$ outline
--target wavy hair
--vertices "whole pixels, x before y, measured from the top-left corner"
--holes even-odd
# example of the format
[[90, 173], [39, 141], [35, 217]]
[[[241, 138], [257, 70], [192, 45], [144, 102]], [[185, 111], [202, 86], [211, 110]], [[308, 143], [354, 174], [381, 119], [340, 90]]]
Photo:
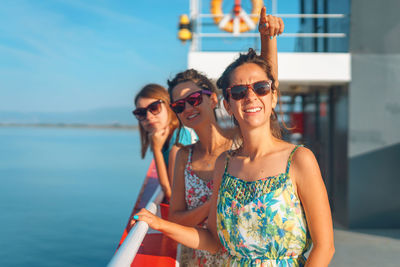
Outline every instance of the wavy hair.
[[[170, 137], [172, 134], [179, 124], [178, 120], [175, 114], [170, 107], [170, 99], [168, 93], [166, 89], [160, 85], [156, 84], [148, 84], [142, 88], [136, 95], [134, 99], [135, 105], [136, 105], [139, 98], [152, 98], [164, 101], [168, 114], [168, 118], [170, 122], [169, 125], [170, 129]], [[141, 157], [144, 158], [146, 154], [150, 141], [147, 133], [139, 121], [140, 138], [141, 142]], [[168, 145], [169, 137], [164, 145]]]

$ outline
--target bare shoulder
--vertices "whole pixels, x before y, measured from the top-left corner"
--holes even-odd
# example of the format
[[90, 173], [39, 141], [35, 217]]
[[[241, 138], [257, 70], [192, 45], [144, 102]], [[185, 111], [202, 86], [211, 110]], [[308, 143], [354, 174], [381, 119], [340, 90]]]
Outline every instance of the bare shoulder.
[[299, 147], [298, 147], [294, 153], [292, 158], [292, 162], [293, 166], [302, 167], [310, 167], [314, 164], [317, 163], [314, 153], [309, 149], [305, 147], [301, 146]]
[[310, 179], [320, 179], [321, 177], [319, 166], [314, 154], [311, 150], [305, 147], [298, 147], [293, 155], [290, 168], [290, 173], [294, 175], [297, 183], [300, 183]]
[[188, 157], [190, 148], [194, 146], [192, 145], [187, 145], [185, 146], [179, 146], [177, 152], [175, 153], [177, 153], [176, 157], [177, 161], [182, 162], [182, 161], [186, 162], [187, 158]]

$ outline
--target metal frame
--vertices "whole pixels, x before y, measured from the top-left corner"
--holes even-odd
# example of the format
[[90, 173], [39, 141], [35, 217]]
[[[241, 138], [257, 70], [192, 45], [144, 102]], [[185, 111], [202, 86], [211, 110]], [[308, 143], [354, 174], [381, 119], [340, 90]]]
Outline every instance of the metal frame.
[[[201, 51], [201, 39], [204, 38], [259, 38], [259, 33], [254, 32], [240, 33], [202, 33], [202, 19], [206, 18], [223, 17], [224, 15], [205, 14], [201, 14], [201, 0], [190, 0], [190, 18], [193, 26], [193, 30], [192, 40], [191, 44], [190, 51]], [[271, 9], [273, 15], [283, 18], [291, 18], [332, 19], [343, 19], [348, 16], [345, 14], [281, 14], [277, 13], [278, 4], [276, 0], [272, 0], [272, 5]], [[281, 37], [292, 38], [346, 38], [348, 34], [344, 33], [285, 33], [279, 36]], [[250, 17], [258, 17], [258, 15], [249, 14]]]

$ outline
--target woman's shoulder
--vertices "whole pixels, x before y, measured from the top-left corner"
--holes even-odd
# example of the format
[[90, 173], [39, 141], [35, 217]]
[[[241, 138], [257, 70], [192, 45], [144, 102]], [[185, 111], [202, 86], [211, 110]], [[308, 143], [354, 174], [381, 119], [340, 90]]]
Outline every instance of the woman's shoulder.
[[314, 153], [308, 148], [303, 145], [293, 145], [292, 159], [293, 163], [294, 164], [305, 167], [309, 166], [316, 162], [316, 159]]
[[189, 151], [193, 149], [193, 145], [195, 144], [189, 144], [187, 145], [180, 145], [179, 147], [178, 154], [181, 154], [186, 155], [190, 152]]
[[308, 180], [320, 176], [320, 171], [318, 163], [314, 154], [311, 150], [303, 146], [299, 146], [292, 155], [290, 171], [295, 175], [297, 182]]

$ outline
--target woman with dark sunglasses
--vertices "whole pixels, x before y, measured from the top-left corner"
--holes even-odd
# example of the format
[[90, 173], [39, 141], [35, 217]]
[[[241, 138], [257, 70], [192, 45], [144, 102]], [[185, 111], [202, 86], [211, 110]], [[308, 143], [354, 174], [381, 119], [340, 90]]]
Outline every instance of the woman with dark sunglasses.
[[177, 128], [179, 124], [176, 116], [169, 106], [170, 102], [167, 90], [163, 87], [157, 84], [148, 84], [141, 89], [136, 95], [134, 100], [136, 108], [132, 113], [137, 119], [139, 123], [140, 136], [141, 140], [141, 155], [143, 159], [150, 144], [153, 156], [155, 162], [160, 184], [166, 199], [168, 202], [171, 196], [172, 172], [175, 160], [176, 153], [178, 149], [176, 143], [187, 145], [192, 143], [195, 136], [188, 129], [184, 128], [181, 132], [177, 141]]
[[[232, 140], [218, 124], [214, 112], [218, 103], [217, 90], [214, 84], [204, 75], [192, 69], [176, 74], [172, 80], [168, 81], [171, 102], [170, 106], [179, 119], [180, 127], [184, 126], [189, 127], [195, 131], [199, 139], [195, 144], [180, 148], [177, 154], [174, 172], [174, 180], [170, 205], [169, 220], [184, 225], [206, 227], [206, 220], [208, 215], [213, 183], [212, 174], [217, 156], [231, 147]], [[221, 266], [223, 254], [213, 255], [205, 251], [194, 250], [181, 246], [180, 266]]]
[[[215, 164], [213, 193], [211, 199], [207, 229], [194, 228], [165, 221], [143, 209], [133, 218], [145, 221], [153, 228], [162, 232], [187, 246], [208, 251], [214, 253], [225, 247], [229, 255], [223, 266], [296, 266], [319, 267], [328, 266], [334, 252], [333, 232], [331, 216], [327, 194], [316, 159], [311, 151], [301, 146], [296, 146], [281, 140], [279, 124], [274, 110], [278, 102], [279, 93], [275, 77], [268, 62], [250, 49], [247, 54], [243, 54], [226, 69], [216, 84], [223, 90], [225, 106], [229, 114], [233, 116], [238, 127], [240, 145], [238, 149], [226, 151], [219, 156]], [[311, 247], [313, 243], [308, 259], [304, 255]]]

